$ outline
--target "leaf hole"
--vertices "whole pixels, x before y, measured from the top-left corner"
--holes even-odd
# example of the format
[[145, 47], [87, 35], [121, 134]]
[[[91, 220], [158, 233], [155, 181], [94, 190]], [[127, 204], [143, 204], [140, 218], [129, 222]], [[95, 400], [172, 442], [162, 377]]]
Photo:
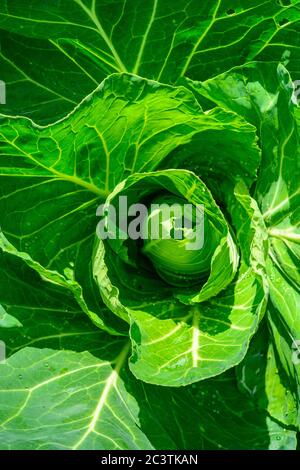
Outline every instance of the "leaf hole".
[[281, 6], [286, 7], [291, 5], [292, 3], [292, 1], [290, 0], [277, 0], [277, 2], [276, 3]]
[[233, 9], [229, 9], [226, 11], [227, 15], [233, 15], [237, 12]]
[[288, 22], [289, 24], [289, 20], [285, 18], [282, 19], [277, 23], [281, 26], [283, 26], [287, 24]]

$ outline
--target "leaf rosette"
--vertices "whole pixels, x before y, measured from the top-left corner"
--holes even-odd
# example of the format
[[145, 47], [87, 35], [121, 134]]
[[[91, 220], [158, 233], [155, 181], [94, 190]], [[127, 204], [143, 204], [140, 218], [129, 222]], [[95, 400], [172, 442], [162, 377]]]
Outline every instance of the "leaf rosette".
[[[175, 386], [191, 383], [222, 372], [240, 361], [263, 313], [266, 303], [266, 290], [263, 279], [264, 257], [267, 248], [265, 228], [256, 204], [251, 198], [244, 183], [223, 182], [223, 193], [228, 195], [222, 212], [213, 195], [203, 181], [191, 171], [178, 169], [133, 174], [116, 186], [107, 199], [102, 212], [101, 226], [106, 228], [105, 236], [96, 243], [93, 270], [103, 301], [112, 312], [130, 324], [130, 336], [132, 343], [131, 370], [139, 378], [147, 382]], [[129, 223], [128, 232], [124, 231], [124, 199], [127, 206], [135, 208], [134, 204], [148, 205], [148, 211]], [[191, 220], [188, 237], [184, 233], [176, 239], [176, 231], [183, 227], [176, 219], [185, 213], [179, 210], [185, 206], [189, 207]], [[140, 224], [140, 237], [130, 238], [130, 224]], [[197, 218], [192, 211], [198, 207], [204, 208], [202, 216]], [[151, 238], [151, 223], [156, 236]], [[196, 236], [197, 231], [203, 235], [203, 240]], [[232, 193], [227, 190], [231, 185]]]

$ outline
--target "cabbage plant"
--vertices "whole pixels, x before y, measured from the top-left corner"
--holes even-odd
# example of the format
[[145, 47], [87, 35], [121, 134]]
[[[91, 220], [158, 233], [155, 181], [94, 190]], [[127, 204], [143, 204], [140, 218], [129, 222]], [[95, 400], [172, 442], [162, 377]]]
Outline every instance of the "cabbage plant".
[[[300, 418], [299, 169], [299, 132], [300, 114], [298, 105], [300, 24], [299, 1], [169, 1], [63, 0], [59, 2], [7, 0], [0, 4], [0, 79], [6, 84], [6, 100], [0, 106], [0, 340], [0, 449], [274, 449], [296, 449]], [[123, 228], [124, 200], [128, 207], [146, 207], [148, 212], [134, 221], [130, 212], [128, 216], [140, 236], [133, 237]], [[99, 236], [101, 226], [108, 229], [107, 236]], [[110, 207], [116, 216], [111, 226]], [[188, 227], [181, 227], [183, 213]]]

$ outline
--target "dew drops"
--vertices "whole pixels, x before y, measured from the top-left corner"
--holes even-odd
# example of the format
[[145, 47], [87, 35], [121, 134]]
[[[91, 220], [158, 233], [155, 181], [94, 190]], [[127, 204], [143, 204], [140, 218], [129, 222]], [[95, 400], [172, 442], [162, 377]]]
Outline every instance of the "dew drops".
[[20, 373], [18, 376], [19, 380], [22, 380], [23, 378], [23, 377]]
[[47, 362], [44, 364], [47, 369], [49, 367], [49, 363]]

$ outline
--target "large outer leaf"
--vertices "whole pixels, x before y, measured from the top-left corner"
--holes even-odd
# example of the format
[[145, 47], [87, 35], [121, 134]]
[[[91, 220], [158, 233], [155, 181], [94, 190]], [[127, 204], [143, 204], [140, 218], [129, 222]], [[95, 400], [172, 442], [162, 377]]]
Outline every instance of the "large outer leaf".
[[[219, 105], [243, 115], [246, 119], [257, 127], [262, 149], [262, 164], [255, 192], [268, 230], [270, 242], [270, 255], [274, 262], [285, 274], [292, 290], [299, 285], [300, 247], [300, 194], [299, 190], [300, 168], [298, 110], [295, 106], [293, 96], [293, 88], [289, 75], [282, 65], [272, 63], [267, 64], [252, 63], [242, 67], [235, 68], [228, 72], [203, 83], [189, 84], [200, 93], [213, 100]], [[284, 310], [285, 306], [281, 301], [276, 303], [278, 310]], [[269, 281], [272, 287], [272, 276]], [[296, 309], [295, 314], [296, 318], [298, 313]]]
[[299, 277], [293, 265], [298, 264], [300, 259], [299, 245], [300, 237], [300, 214], [299, 210], [300, 196], [299, 187], [300, 171], [299, 134], [294, 112], [295, 107], [292, 98], [293, 88], [288, 74], [282, 65], [273, 63], [265, 64], [254, 63], [241, 67], [235, 68], [228, 72], [205, 82], [192, 85], [196, 90], [217, 103], [244, 116], [250, 122], [256, 126], [261, 139], [262, 155], [263, 161], [256, 189], [256, 195], [268, 228], [272, 247], [281, 264], [291, 278], [299, 283]]
[[0, 436], [2, 449], [128, 449], [214, 449], [294, 449], [296, 445], [295, 433], [282, 428], [261, 412], [254, 411], [254, 407], [238, 393], [232, 378], [226, 377], [197, 386], [174, 391], [146, 385], [134, 380], [124, 365], [126, 359], [127, 345], [120, 350], [116, 344], [112, 362], [95, 358], [91, 354], [43, 349], [26, 348], [9, 358], [5, 365], [0, 365], [0, 388], [1, 416]]
[[[82, 57], [80, 67], [76, 62], [76, 48], [71, 45], [68, 53], [68, 40], [59, 40], [55, 42], [50, 39], [30, 38], [0, 30], [0, 66], [1, 70], [0, 77], [6, 84], [6, 104], [0, 107], [1, 112], [17, 115], [25, 115], [40, 123], [52, 122], [66, 115], [87, 95], [103, 80], [103, 71], [93, 62]], [[65, 45], [66, 52], [59, 46], [62, 41]], [[72, 49], [75, 55], [72, 59]]]
[[[249, 422], [254, 409], [251, 404], [239, 396], [230, 377], [208, 383], [201, 387], [175, 391], [162, 391], [155, 387], [143, 386], [132, 378], [127, 370], [119, 371], [125, 360], [125, 354], [119, 356], [114, 369], [107, 359], [100, 360], [86, 353], [81, 354], [44, 350], [25, 349], [8, 361], [6, 367], [1, 369], [1, 388], [0, 396], [1, 406], [1, 448], [87, 448], [91, 449], [163, 448], [295, 448], [294, 432], [285, 432], [262, 412]], [[98, 351], [106, 349], [105, 356], [114, 357], [113, 353], [107, 353], [107, 341], [103, 342], [99, 338]], [[222, 428], [215, 426], [215, 415], [221, 416]], [[111, 342], [110, 351], [115, 347], [116, 355], [119, 350], [118, 343]], [[192, 411], [188, 418], [186, 410], [187, 403]], [[42, 338], [42, 342], [52, 341], [51, 336]], [[196, 408], [203, 411], [195, 413]], [[121, 371], [121, 378], [116, 374]], [[13, 393], [9, 387], [14, 387]]]
[[[66, 348], [78, 351], [88, 350], [97, 355], [98, 348], [99, 328], [93, 325], [86, 316], [84, 306], [75, 302], [72, 293], [62, 287], [54, 280], [47, 282], [40, 277], [42, 271], [37, 272], [29, 268], [23, 259], [13, 254], [0, 252], [0, 296], [1, 302], [9, 316], [15, 319], [14, 323], [10, 322], [11, 327], [20, 327], [13, 330], [1, 331], [0, 338], [5, 342], [8, 353], [14, 352], [25, 346], [34, 346], [39, 347], [47, 338], [47, 346], [55, 349]], [[114, 317], [103, 305], [102, 309], [106, 324], [111, 325], [111, 328], [107, 328], [110, 333], [114, 332], [115, 324], [121, 330], [119, 323], [114, 321]], [[123, 327], [123, 334], [127, 335], [127, 329]], [[95, 322], [97, 326], [102, 326]]]
[[[66, 289], [73, 297], [77, 302], [82, 311], [86, 313], [93, 323], [100, 328], [114, 335], [116, 334], [127, 335], [126, 323], [122, 322], [118, 319], [110, 315], [109, 310], [98, 300], [94, 303], [97, 313], [90, 309], [86, 302], [83, 292], [83, 288], [72, 276], [66, 277], [56, 271], [51, 271], [32, 259], [27, 253], [18, 251], [13, 245], [9, 243], [2, 233], [0, 233], [0, 268], [3, 273], [10, 272], [12, 279], [16, 277], [15, 269], [19, 269], [18, 267], [10, 269], [7, 261], [6, 254], [16, 258], [16, 262], [24, 262], [34, 270], [41, 278]], [[7, 291], [4, 286], [3, 292], [7, 294], [13, 290], [11, 284], [7, 284]], [[25, 284], [24, 289], [30, 289], [30, 285]], [[26, 280], [28, 275], [28, 271], [24, 273]], [[26, 293], [24, 292], [23, 297], [26, 298]], [[85, 294], [90, 292], [85, 290]]]
[[300, 356], [299, 352], [300, 346], [299, 342], [300, 334], [300, 291], [299, 287], [290, 283], [284, 272], [275, 260], [273, 261], [269, 260], [267, 267], [269, 277], [270, 289], [270, 295], [272, 303], [269, 309], [268, 317], [275, 350], [279, 360], [280, 365], [288, 379], [288, 393], [294, 397], [296, 408], [295, 424], [300, 428]]
[[[89, 272], [96, 225], [96, 208], [111, 187], [122, 178], [126, 167], [146, 164], [147, 151], [161, 159], [165, 151], [189, 137], [182, 131], [193, 117], [189, 112], [190, 106], [199, 111], [191, 95], [185, 95], [183, 91], [162, 86], [162, 94], [167, 100], [156, 100], [160, 93], [156, 85], [127, 76], [114, 76], [107, 82], [73, 114], [67, 120], [50, 127], [39, 128], [26, 119], [2, 119], [0, 151], [1, 155], [1, 227], [18, 249], [27, 252], [26, 259], [29, 264], [53, 280], [57, 270], [60, 278], [54, 281], [70, 285], [78, 281], [78, 286], [84, 290], [84, 297], [90, 308], [102, 316], [98, 306], [99, 300], [93, 289], [93, 280]], [[162, 149], [156, 132], [168, 140]], [[159, 122], [146, 113], [159, 112], [161, 118]], [[169, 117], [169, 109], [176, 105], [180, 108]], [[44, 268], [31, 262], [28, 254]], [[173, 127], [178, 129], [178, 141], [175, 137]], [[12, 251], [4, 241], [4, 249]], [[145, 101], [140, 97], [144, 93]], [[177, 121], [173, 121], [174, 113]], [[179, 128], [182, 121], [183, 129]]]
[[40, 127], [25, 118], [1, 118], [0, 135], [1, 197], [0, 201], [1, 227], [5, 235], [18, 251], [27, 253], [32, 260], [43, 267], [43, 276], [53, 279], [53, 271], [57, 271], [66, 284], [77, 283], [83, 291], [83, 298], [91, 312], [97, 313], [100, 319], [99, 326], [103, 323], [102, 310], [98, 308], [98, 294], [94, 287], [91, 269], [92, 251], [96, 226], [96, 208], [115, 185], [133, 171], [149, 171], [156, 168], [173, 149], [188, 143], [197, 136], [201, 137], [207, 148], [218, 157], [218, 152], [214, 145], [214, 135], [240, 145], [243, 138], [248, 145], [249, 166], [254, 174], [259, 163], [259, 155], [255, 142], [254, 128], [230, 113], [215, 111], [207, 115], [202, 113], [192, 94], [181, 87], [175, 88], [124, 74], [111, 76], [67, 118], [53, 125]]
[[[274, 346], [272, 339], [265, 325], [263, 325], [255, 336], [251, 343], [245, 359], [237, 366], [237, 373], [239, 388], [257, 403], [259, 408], [266, 409], [270, 415], [287, 426], [297, 426], [298, 420], [297, 391], [294, 386], [294, 378], [288, 375], [282, 366], [281, 359], [276, 352], [276, 345]], [[268, 310], [272, 311], [272, 307], [270, 302]]]
[[128, 345], [124, 339], [108, 336], [90, 323], [69, 294], [58, 286], [42, 280], [24, 262], [13, 255], [4, 254], [1, 261], [0, 280], [0, 300], [10, 312], [23, 322], [23, 327], [15, 329], [12, 336], [7, 330], [1, 329], [0, 338], [5, 341], [9, 355], [19, 350], [0, 365], [0, 444], [1, 449], [127, 449], [293, 449], [296, 445], [295, 433], [284, 429], [268, 417], [265, 412], [258, 410], [237, 391], [234, 376], [228, 375], [199, 384], [179, 389], [162, 388], [145, 384], [135, 379], [126, 366]]
[[63, 0], [59, 2], [31, 0], [25, 2], [21, 0], [2, 0], [0, 8], [1, 48], [0, 61], [2, 73], [1, 79], [7, 82], [7, 104], [4, 108], [6, 113], [25, 114], [40, 122], [50, 122], [64, 115], [108, 74], [116, 72], [130, 72], [169, 83], [173, 83], [181, 76], [186, 75], [194, 79], [204, 79], [255, 58], [260, 60], [288, 58], [290, 69], [297, 80], [300, 71], [298, 34], [300, 29], [299, 1], [284, 2], [272, 0], [240, 0], [233, 3], [228, 0], [190, 0], [162, 0], [92, 0], [88, 2], [83, 0]]
[[272, 248], [271, 252], [276, 258], [290, 280], [299, 284], [299, 273], [297, 269], [300, 262], [300, 214], [299, 210], [300, 198], [299, 184], [300, 174], [299, 131], [299, 110], [295, 105], [294, 88], [289, 75], [283, 66], [275, 63], [251, 63], [243, 67], [237, 67], [226, 73], [202, 83], [196, 83], [188, 82], [190, 86], [219, 105], [243, 115], [246, 119], [257, 127], [262, 149], [262, 164], [256, 188], [256, 195], [268, 228]]
[[[294, 424], [299, 426], [299, 366], [293, 363], [293, 344], [297, 346], [300, 335], [299, 320], [299, 276], [300, 256], [299, 239], [300, 215], [299, 210], [300, 196], [299, 187], [300, 173], [298, 112], [292, 99], [293, 88], [289, 75], [282, 65], [252, 63], [242, 67], [237, 67], [226, 73], [202, 83], [189, 83], [197, 92], [214, 101], [219, 105], [243, 115], [246, 119], [257, 127], [262, 149], [262, 165], [256, 188], [256, 194], [269, 233], [270, 247], [267, 268], [269, 280], [271, 302], [268, 316], [273, 338], [272, 353], [277, 359], [279, 371], [283, 377], [283, 384], [278, 382], [278, 377], [273, 377], [273, 384], [277, 380], [275, 398], [267, 387], [264, 393], [270, 394], [268, 408], [277, 419]], [[276, 400], [276, 394], [282, 395], [284, 388], [294, 408], [292, 415], [283, 416], [281, 406]]]

